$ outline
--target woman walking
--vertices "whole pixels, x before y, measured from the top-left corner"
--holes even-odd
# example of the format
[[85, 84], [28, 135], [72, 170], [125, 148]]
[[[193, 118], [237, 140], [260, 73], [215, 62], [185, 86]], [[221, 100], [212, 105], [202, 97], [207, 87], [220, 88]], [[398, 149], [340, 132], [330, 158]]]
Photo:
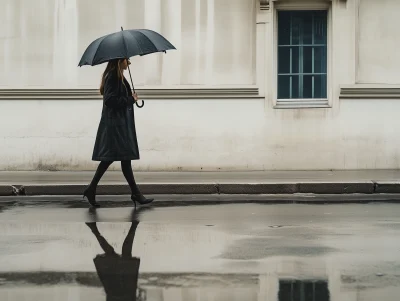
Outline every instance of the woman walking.
[[100, 92], [103, 97], [103, 107], [101, 119], [98, 130], [92, 158], [93, 161], [100, 161], [96, 172], [90, 184], [84, 192], [84, 195], [93, 207], [100, 207], [96, 200], [96, 189], [100, 180], [110, 165], [115, 161], [120, 161], [123, 174], [129, 185], [132, 193], [131, 198], [134, 203], [145, 204], [151, 203], [154, 199], [148, 199], [143, 196], [136, 184], [131, 165], [131, 160], [139, 160], [140, 156], [138, 146], [136, 134], [133, 105], [138, 99], [136, 93], [132, 93], [131, 87], [123, 74], [130, 64], [129, 60], [125, 59], [118, 59], [109, 61], [101, 80]]

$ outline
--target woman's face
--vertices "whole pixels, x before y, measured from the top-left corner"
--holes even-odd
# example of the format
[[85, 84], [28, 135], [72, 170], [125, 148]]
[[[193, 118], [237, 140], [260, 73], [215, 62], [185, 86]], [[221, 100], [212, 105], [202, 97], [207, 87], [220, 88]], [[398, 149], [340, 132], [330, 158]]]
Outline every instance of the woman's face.
[[131, 64], [129, 60], [125, 59], [121, 60], [120, 64], [120, 68], [123, 70], [125, 70], [129, 67], [127, 66]]

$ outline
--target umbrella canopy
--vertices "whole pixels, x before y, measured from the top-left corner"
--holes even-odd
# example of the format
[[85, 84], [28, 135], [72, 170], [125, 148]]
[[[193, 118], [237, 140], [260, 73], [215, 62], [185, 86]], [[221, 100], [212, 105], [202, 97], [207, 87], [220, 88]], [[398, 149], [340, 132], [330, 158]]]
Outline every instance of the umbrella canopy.
[[146, 29], [138, 29], [134, 30], [124, 30], [101, 37], [92, 42], [85, 51], [80, 61], [78, 66], [88, 65], [93, 66], [98, 65], [111, 60], [116, 59], [128, 58], [139, 55], [141, 56], [153, 53], [176, 49], [170, 42], [157, 32]]

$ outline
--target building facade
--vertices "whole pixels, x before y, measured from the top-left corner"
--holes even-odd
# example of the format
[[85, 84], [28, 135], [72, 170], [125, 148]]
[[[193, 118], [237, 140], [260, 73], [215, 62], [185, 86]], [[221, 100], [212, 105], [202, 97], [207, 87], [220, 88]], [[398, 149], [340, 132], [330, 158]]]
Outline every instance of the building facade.
[[142, 109], [135, 108], [141, 160], [135, 163], [136, 170], [150, 171], [211, 170], [316, 170], [343, 169], [400, 169], [400, 144], [396, 136], [400, 123], [396, 112], [400, 104], [400, 58], [397, 54], [400, 1], [394, 0], [104, 0], [0, 0], [1, 5], [0, 90], [0, 170], [91, 170], [96, 166], [91, 157], [102, 105], [98, 87], [104, 66], [77, 68], [78, 61], [86, 47], [97, 37], [125, 28], [149, 28], [161, 33], [177, 47], [176, 51], [132, 59], [133, 80], [146, 104]]

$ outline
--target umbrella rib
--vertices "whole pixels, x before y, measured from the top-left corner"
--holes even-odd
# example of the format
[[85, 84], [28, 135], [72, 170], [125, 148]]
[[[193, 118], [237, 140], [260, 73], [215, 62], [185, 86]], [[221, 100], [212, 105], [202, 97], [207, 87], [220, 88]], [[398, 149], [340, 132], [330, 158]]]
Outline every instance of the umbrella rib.
[[122, 38], [125, 50], [126, 59], [130, 58], [128, 56], [128, 50], [124, 35], [124, 31], [122, 29], [121, 33], [122, 31]]
[[95, 62], [96, 54], [97, 56], [98, 50], [99, 50], [101, 45], [106, 38], [108, 36], [104, 36], [100, 43], [99, 44], [93, 57], [92, 62]]
[[143, 53], [142, 47], [141, 46], [139, 42], [138, 44], [138, 41], [136, 37], [129, 31], [127, 31], [135, 40], [137, 45], [139, 46], [141, 54], [142, 53]]
[[151, 40], [148, 36], [147, 38], [147, 35], [140, 31], [136, 31], [141, 34], [145, 37], [145, 38], [149, 40], [151, 44], [153, 44], [157, 51], [157, 52], [161, 51], [156, 46]]

